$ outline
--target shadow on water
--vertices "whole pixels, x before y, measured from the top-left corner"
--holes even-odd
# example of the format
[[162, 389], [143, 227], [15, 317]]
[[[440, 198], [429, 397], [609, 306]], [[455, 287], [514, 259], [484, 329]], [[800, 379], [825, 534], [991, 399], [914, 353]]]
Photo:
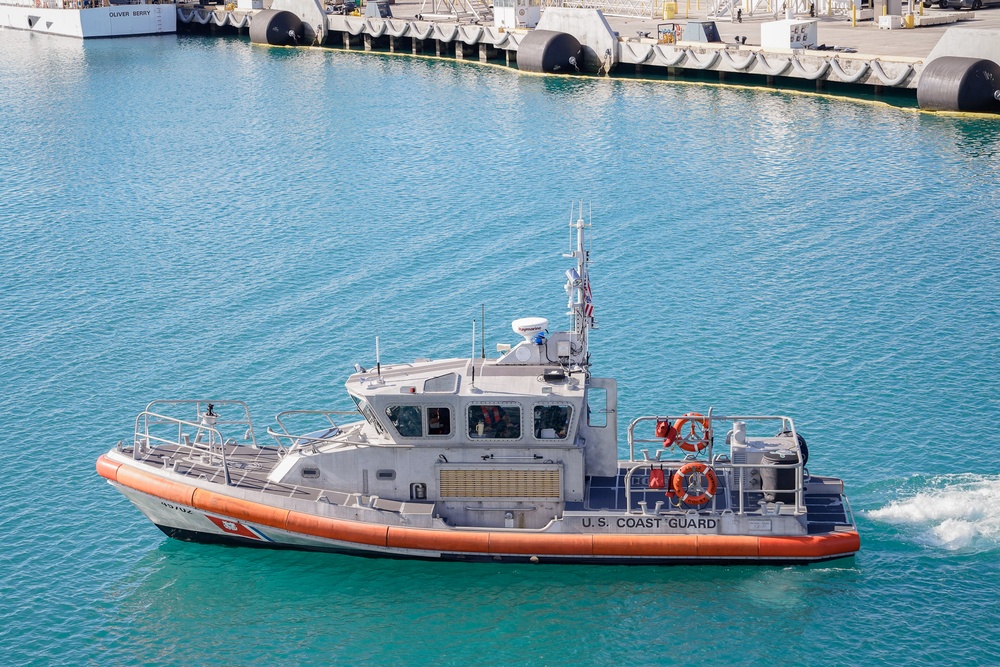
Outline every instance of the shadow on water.
[[[635, 647], [681, 643], [689, 636], [687, 623], [661, 624], [651, 640], [641, 619], [696, 619], [702, 632], [739, 631], [752, 637], [761, 631], [757, 618], [777, 617], [781, 633], [801, 633], [799, 619], [830, 613], [843, 593], [856, 587], [861, 576], [852, 559], [811, 567], [622, 567], [442, 563], [373, 559], [329, 554], [208, 546], [167, 540], [140, 560], [110, 590], [105, 651], [125, 643], [180, 663], [204, 654], [205, 647], [187, 647], [183, 639], [196, 626], [214, 627], [230, 646], [252, 645], [258, 632], [283, 627], [282, 647], [292, 656], [309, 650], [326, 658], [376, 663], [393, 658], [407, 662], [432, 656], [445, 664], [475, 663], [479, 651], [505, 650], [514, 662], [538, 659], [557, 663], [609, 651], [628, 657]], [[566, 656], [547, 656], [539, 638], [557, 631], [581, 639], [580, 645], [558, 642]], [[735, 619], [725, 600], [739, 600], [746, 616]], [[427, 647], [422, 640], [433, 635], [437, 646]], [[714, 649], [706, 645], [700, 652], [707, 660]]]

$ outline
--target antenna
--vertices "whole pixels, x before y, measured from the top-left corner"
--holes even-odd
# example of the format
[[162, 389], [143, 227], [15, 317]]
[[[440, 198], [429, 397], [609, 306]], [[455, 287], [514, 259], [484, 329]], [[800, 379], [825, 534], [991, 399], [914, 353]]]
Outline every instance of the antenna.
[[481, 348], [481, 358], [485, 360], [485, 306], [484, 302], [481, 306]]
[[475, 358], [475, 352], [476, 322], [474, 318], [472, 321], [472, 354], [470, 360], [472, 364], [472, 370], [471, 377], [472, 387], [475, 383], [475, 366], [474, 362]]
[[573, 246], [573, 229], [575, 209], [575, 202], [571, 201], [571, 208], [569, 220], [569, 244], [570, 252], [572, 252]]
[[378, 311], [374, 294], [371, 298], [373, 309], [373, 315], [375, 332], [376, 354], [376, 361], [377, 375], [380, 376], [380, 353], [379, 338], [378, 315]]

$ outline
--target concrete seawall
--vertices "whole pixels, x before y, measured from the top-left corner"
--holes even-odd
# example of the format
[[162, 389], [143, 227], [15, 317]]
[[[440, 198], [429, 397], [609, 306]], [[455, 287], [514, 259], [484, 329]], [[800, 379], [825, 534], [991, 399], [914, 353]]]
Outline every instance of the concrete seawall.
[[[781, 49], [743, 43], [739, 40], [714, 42], [656, 39], [656, 21], [639, 22], [635, 37], [623, 37], [598, 10], [549, 9], [543, 12], [538, 28], [573, 35], [582, 46], [581, 58], [560, 73], [587, 72], [604, 76], [643, 74], [725, 80], [771, 86], [815, 87], [819, 91], [884, 94], [890, 91], [904, 99], [916, 99], [922, 73], [929, 62], [946, 55], [970, 58], [1000, 58], [990, 50], [1000, 49], [1000, 30], [939, 30], [936, 46], [927, 54], [906, 55], [881, 53], [890, 49]], [[422, 16], [386, 18], [321, 13], [312, 0], [274, 0], [273, 12], [290, 6], [303, 22], [302, 34], [292, 36], [290, 44], [323, 46], [340, 49], [425, 54], [517, 66], [519, 49], [530, 29], [509, 30], [467, 21], [425, 20]], [[178, 8], [179, 25], [245, 29], [257, 13], [188, 7]], [[751, 36], [762, 22], [740, 26]], [[997, 109], [1000, 113], [1000, 91], [994, 91]], [[869, 29], [865, 46], [873, 46]], [[987, 107], [976, 111], [995, 111]]]

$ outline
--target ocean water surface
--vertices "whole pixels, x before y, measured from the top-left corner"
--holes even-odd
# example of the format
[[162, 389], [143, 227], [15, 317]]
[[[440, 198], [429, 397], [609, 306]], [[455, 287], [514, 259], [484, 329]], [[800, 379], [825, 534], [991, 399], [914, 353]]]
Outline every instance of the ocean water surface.
[[[1000, 123], [768, 91], [659, 82], [538, 77], [474, 64], [351, 53], [259, 48], [237, 39], [174, 36], [87, 42], [0, 30], [0, 601], [0, 665], [388, 664], [1000, 664], [1000, 232]], [[372, 364], [378, 334], [384, 361], [468, 354], [470, 323], [485, 303], [487, 346], [514, 341], [510, 320], [537, 315], [565, 325], [562, 279], [570, 204], [583, 199], [593, 209], [594, 372], [619, 379], [621, 418], [686, 410], [789, 414], [809, 440], [812, 472], [843, 477], [863, 536], [857, 557], [809, 567], [611, 567], [425, 563], [185, 544], [167, 539], [94, 472], [95, 458], [131, 433], [135, 415], [157, 398], [241, 398], [250, 402], [259, 435], [282, 408], [347, 408], [343, 381], [355, 363]]]

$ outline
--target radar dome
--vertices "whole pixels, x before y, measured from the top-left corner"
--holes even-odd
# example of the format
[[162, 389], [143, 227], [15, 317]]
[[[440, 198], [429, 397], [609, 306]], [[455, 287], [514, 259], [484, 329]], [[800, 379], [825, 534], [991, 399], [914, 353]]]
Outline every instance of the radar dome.
[[522, 336], [526, 341], [531, 342], [535, 335], [546, 330], [548, 326], [548, 320], [545, 318], [530, 317], [514, 320], [512, 323], [512, 328], [515, 333]]

